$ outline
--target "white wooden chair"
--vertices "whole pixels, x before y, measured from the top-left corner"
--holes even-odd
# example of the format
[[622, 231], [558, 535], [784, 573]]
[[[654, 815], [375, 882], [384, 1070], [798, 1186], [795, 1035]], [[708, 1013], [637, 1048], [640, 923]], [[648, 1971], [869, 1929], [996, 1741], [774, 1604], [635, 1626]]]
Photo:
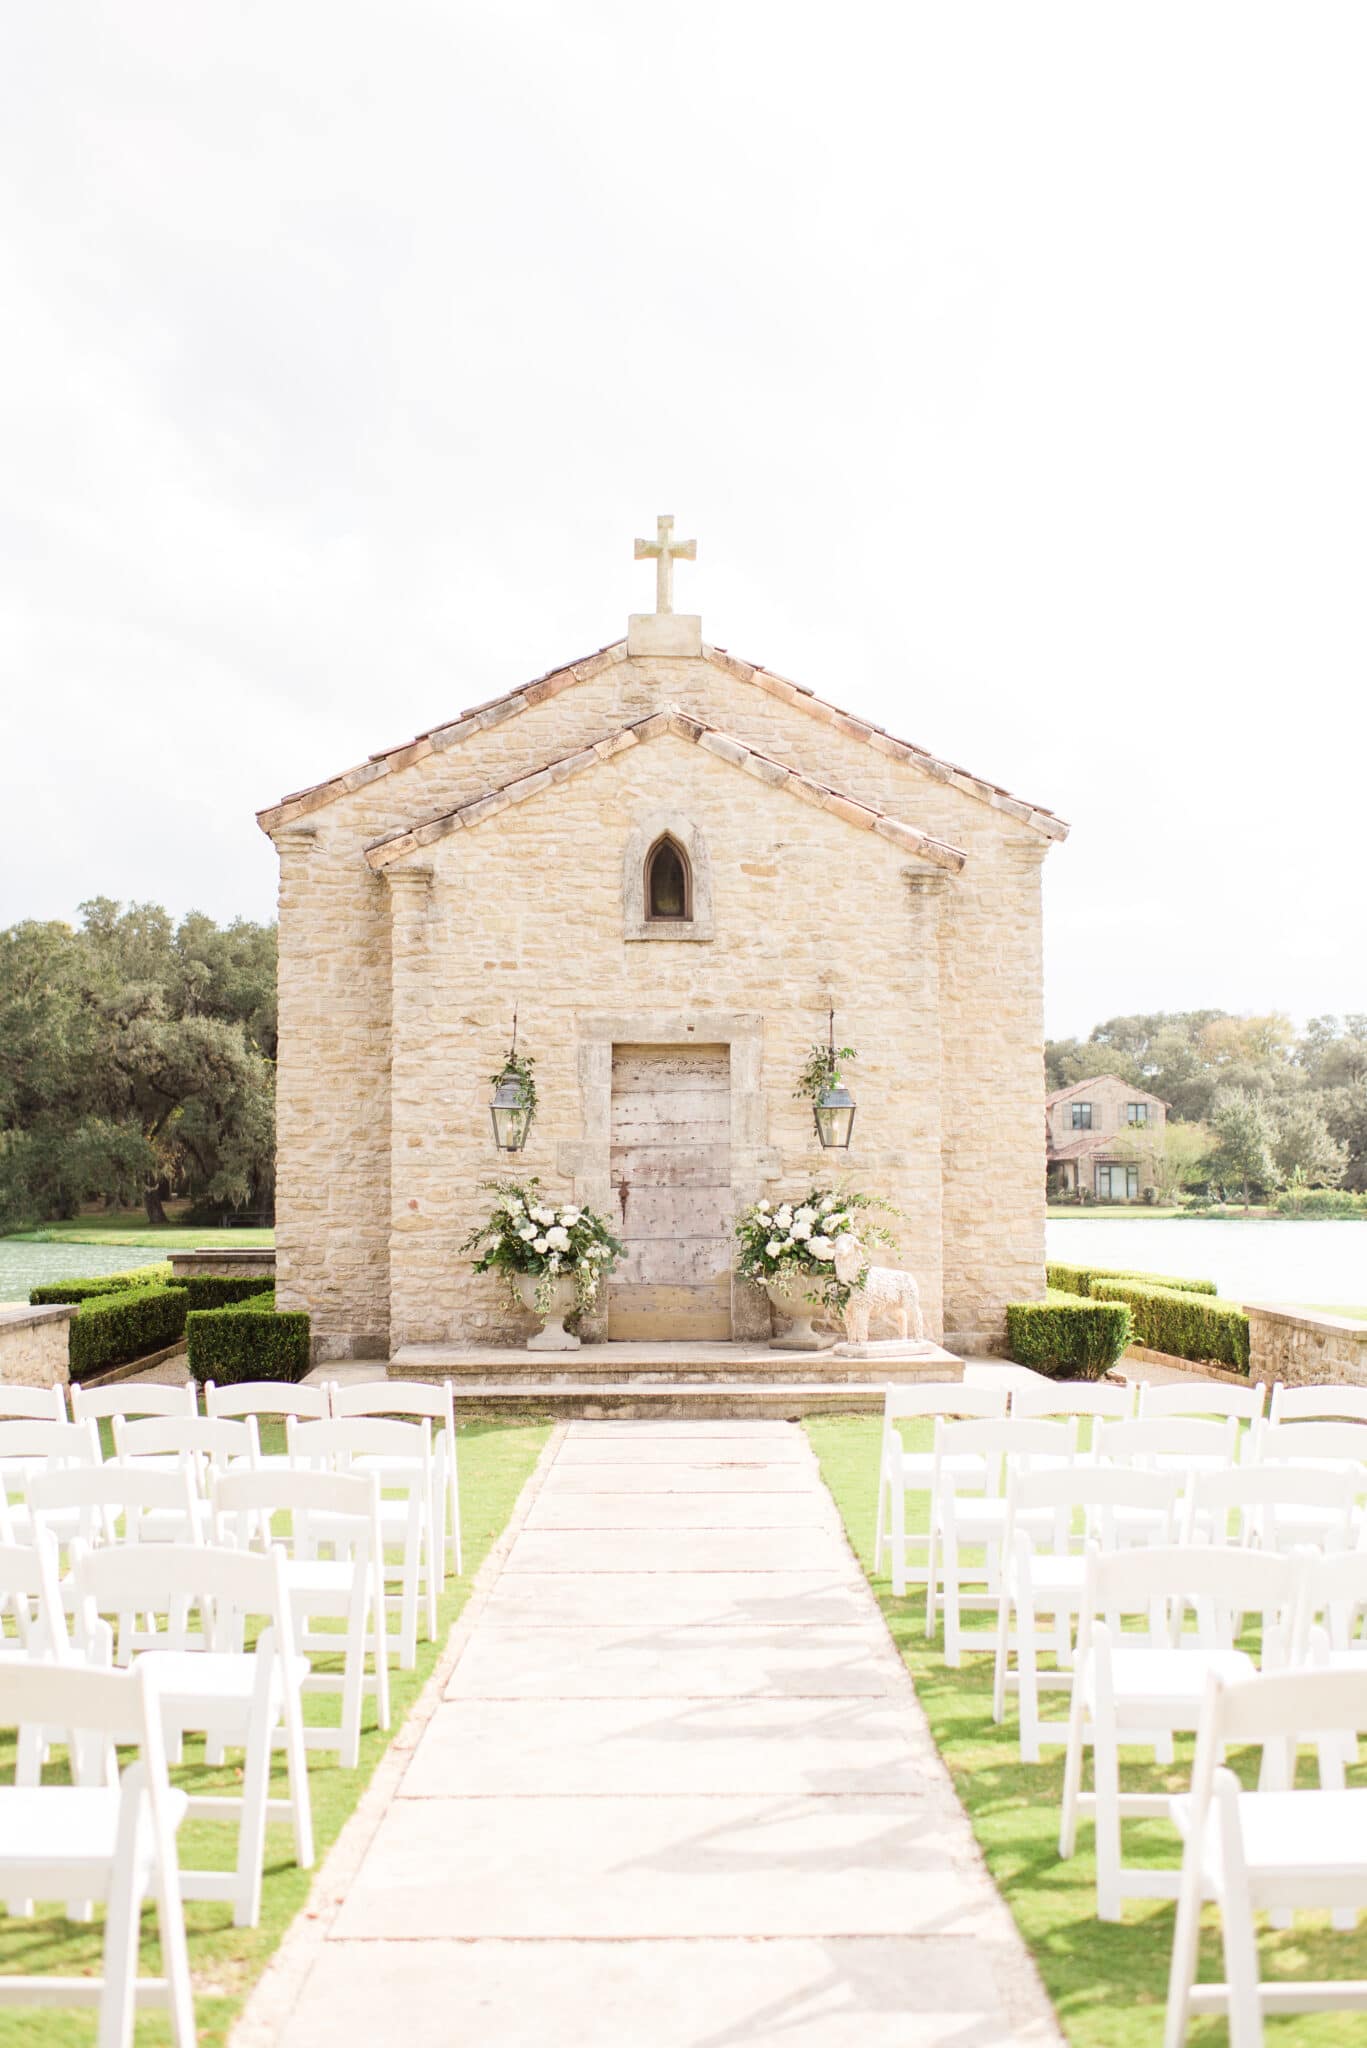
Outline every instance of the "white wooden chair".
[[[932, 1638], [939, 1613], [944, 1615], [944, 1660], [952, 1669], [959, 1666], [963, 1644], [962, 1615], [965, 1610], [996, 1610], [1000, 1587], [999, 1565], [1007, 1512], [1005, 1481], [1009, 1469], [1068, 1466], [1076, 1453], [1077, 1422], [1017, 1421], [1007, 1417], [956, 1421], [941, 1416], [936, 1418], [931, 1487], [931, 1516], [926, 1591], [925, 1634]], [[969, 1491], [960, 1492], [958, 1474], [971, 1461], [980, 1461], [984, 1478]], [[968, 1563], [962, 1554], [969, 1548], [984, 1550], [983, 1563]], [[985, 1633], [976, 1647], [991, 1650], [994, 1640]]]
[[173, 1386], [150, 1382], [126, 1381], [103, 1387], [86, 1388], [74, 1383], [71, 1388], [72, 1417], [78, 1421], [95, 1419], [197, 1416], [197, 1389], [194, 1382]]
[[[898, 1426], [901, 1421], [933, 1419], [938, 1416], [973, 1418], [1005, 1417], [1009, 1406], [1009, 1386], [995, 1383], [924, 1382], [907, 1386], [890, 1385], [886, 1391], [880, 1456], [874, 1563], [875, 1572], [881, 1571], [885, 1543], [890, 1546], [893, 1593], [904, 1596], [908, 1582], [926, 1584], [929, 1566], [908, 1568], [907, 1545], [916, 1545], [922, 1553], [929, 1553], [930, 1536], [907, 1530], [907, 1494], [930, 1496], [935, 1453], [907, 1451]], [[963, 1488], [984, 1484], [985, 1471], [982, 1460], [971, 1456], [954, 1474]]]
[[140, 1467], [109, 1462], [100, 1465], [60, 1469], [31, 1475], [26, 1488], [31, 1526], [41, 1528], [61, 1544], [78, 1540], [89, 1546], [122, 1541], [129, 1544], [158, 1541], [201, 1542], [207, 1523], [207, 1508], [197, 1493], [193, 1472], [188, 1465]]
[[196, 1487], [207, 1500], [212, 1477], [238, 1465], [253, 1470], [260, 1462], [259, 1435], [254, 1415], [238, 1420], [207, 1417], [158, 1417], [139, 1419], [113, 1418], [115, 1453], [120, 1464], [186, 1464], [194, 1473]]
[[[179, 1745], [188, 1733], [204, 1734], [210, 1763], [221, 1763], [226, 1746], [244, 1751], [242, 1797], [191, 1796], [186, 1817], [237, 1825], [237, 1860], [232, 1871], [180, 1869], [181, 1897], [231, 1903], [236, 1926], [255, 1926], [259, 1922], [266, 1825], [269, 1816], [290, 1820], [299, 1867], [311, 1867], [314, 1855], [302, 1705], [309, 1660], [297, 1653], [282, 1551], [275, 1547], [265, 1554], [206, 1546], [121, 1546], [76, 1554], [72, 1566], [80, 1638], [91, 1644], [99, 1617], [132, 1611], [166, 1614], [169, 1626], [155, 1646], [136, 1657], [159, 1707], [167, 1740]], [[276, 1743], [285, 1749], [290, 1797], [269, 1798], [271, 1752]], [[244, 1648], [247, 1617], [266, 1622], [252, 1650]], [[186, 1607], [198, 1608], [202, 1627], [197, 1633], [187, 1626]]]
[[1129, 1385], [1116, 1385], [1102, 1381], [1082, 1382], [1058, 1382], [1039, 1375], [1033, 1375], [1027, 1380], [1018, 1380], [1013, 1386], [1010, 1413], [1013, 1419], [1040, 1419], [1072, 1416], [1129, 1419], [1134, 1413], [1134, 1388]]
[[[1294, 1670], [1230, 1684], [1212, 1676], [1201, 1711], [1190, 1794], [1172, 1801], [1171, 1812], [1184, 1842], [1169, 1982], [1164, 2048], [1183, 2048], [1193, 2015], [1227, 2014], [1231, 2048], [1264, 2048], [1264, 2016], [1343, 2009], [1367, 2011], [1367, 1980], [1261, 1981], [1254, 1915], [1266, 1911], [1278, 1920], [1297, 1910], [1332, 1911], [1338, 1924], [1352, 1924], [1367, 1901], [1367, 1789], [1345, 1789], [1340, 1779], [1317, 1790], [1245, 1790], [1222, 1761], [1227, 1750], [1261, 1744], [1266, 1754], [1295, 1747], [1310, 1731], [1339, 1738], [1331, 1754], [1342, 1754], [1367, 1725], [1367, 1670]], [[1220, 1907], [1225, 1981], [1196, 1984], [1202, 1902], [1209, 1898]]]
[[16, 1540], [24, 1540], [30, 1526], [27, 1504], [23, 1497], [30, 1477], [45, 1470], [81, 1466], [97, 1466], [102, 1460], [97, 1428], [94, 1422], [75, 1423], [51, 1420], [26, 1419], [0, 1422], [0, 1496], [5, 1502], [12, 1532]]
[[[53, 1661], [70, 1661], [72, 1654], [62, 1602], [55, 1546], [41, 1530], [29, 1544], [17, 1545], [4, 1541], [0, 1531], [0, 1658], [0, 1695], [3, 1691], [5, 1670], [16, 1662], [41, 1658]], [[40, 1727], [19, 1726], [15, 1784], [36, 1786], [40, 1781], [46, 1734]]]
[[[60, 1727], [70, 1733], [77, 1782], [68, 1786], [0, 1786], [0, 1898], [103, 1900], [106, 1908], [102, 1978], [0, 1975], [0, 2005], [95, 2005], [99, 2008], [98, 2048], [132, 2048], [135, 2010], [143, 2005], [168, 2009], [175, 2048], [195, 2048], [195, 2021], [181, 1900], [177, 1879], [175, 1836], [187, 1803], [168, 1783], [159, 1711], [143, 1673], [93, 1669], [74, 1662], [24, 1661], [7, 1667], [0, 1693], [0, 1719], [8, 1726]], [[148, 1896], [156, 1899], [164, 1977], [138, 1977], [140, 1907]], [[135, 1744], [139, 1757], [118, 1776], [114, 1744]]]
[[1257, 1462], [1264, 1465], [1297, 1465], [1322, 1471], [1328, 1468], [1357, 1474], [1360, 1490], [1367, 1490], [1367, 1428], [1358, 1422], [1326, 1420], [1287, 1420], [1264, 1423], [1257, 1436], [1254, 1452]]
[[[1191, 1476], [1185, 1506], [1182, 1535], [1186, 1542], [1238, 1543], [1242, 1546], [1287, 1553], [1300, 1546], [1317, 1545], [1337, 1552], [1353, 1548], [1358, 1483], [1351, 1472], [1278, 1464], [1255, 1464], [1233, 1467], [1223, 1472], [1196, 1473]], [[1230, 1516], [1237, 1516], [1236, 1532], [1230, 1533]]]
[[1231, 1416], [1255, 1425], [1263, 1419], [1266, 1389], [1261, 1382], [1243, 1386], [1194, 1379], [1181, 1383], [1160, 1384], [1140, 1381], [1138, 1413], [1140, 1419], [1150, 1420], [1178, 1416], [1216, 1417], [1225, 1419]]
[[[1060, 1837], [1060, 1857], [1074, 1855], [1078, 1815], [1089, 1810], [1094, 1817], [1098, 1918], [1118, 1921], [1124, 1898], [1175, 1897], [1178, 1872], [1124, 1865], [1122, 1854], [1122, 1819], [1133, 1816], [1170, 1816], [1168, 1795], [1120, 1791], [1119, 1744], [1153, 1744], [1160, 1754], [1174, 1735], [1196, 1729], [1210, 1673], [1233, 1685], [1256, 1674], [1254, 1658], [1235, 1646], [1234, 1635], [1246, 1612], [1263, 1612], [1262, 1658], [1271, 1666], [1286, 1660], [1299, 1561], [1242, 1549], [1181, 1546], [1129, 1548], [1090, 1556], [1078, 1629], [1075, 1681], [1071, 1698]], [[1088, 1744], [1093, 1750], [1095, 1792], [1082, 1792], [1083, 1757]], [[1124, 1631], [1118, 1625], [1122, 1616], [1143, 1618], [1143, 1631]], [[1195, 1633], [1183, 1628], [1189, 1605], [1198, 1619]]]
[[[342, 1676], [313, 1671], [303, 1686], [307, 1693], [342, 1693], [339, 1727], [305, 1726], [305, 1748], [335, 1750], [344, 1768], [358, 1768], [363, 1696], [375, 1694], [379, 1728], [390, 1726], [389, 1672], [378, 1479], [374, 1476], [302, 1470], [240, 1471], [220, 1473], [211, 1480], [215, 1539], [245, 1550], [259, 1539], [285, 1541], [285, 1581], [295, 1625], [296, 1646], [310, 1656], [344, 1657]], [[342, 1633], [311, 1627], [313, 1622], [340, 1619], [347, 1625]], [[273, 1520], [279, 1515], [289, 1526], [277, 1536]], [[365, 1670], [368, 1649], [373, 1661], [373, 1672]], [[332, 1558], [318, 1555], [330, 1547]]]
[[1233, 1415], [1220, 1420], [1186, 1416], [1099, 1422], [1095, 1432], [1093, 1449], [1097, 1461], [1151, 1470], [1175, 1470], [1185, 1473], [1226, 1469], [1236, 1462], [1239, 1437], [1239, 1419]]
[[1367, 1387], [1346, 1383], [1340, 1383], [1289, 1387], [1278, 1381], [1273, 1384], [1267, 1420], [1273, 1424], [1312, 1420], [1367, 1421]]
[[[397, 1651], [400, 1669], [412, 1669], [416, 1666], [418, 1602], [425, 1586], [427, 1637], [434, 1641], [443, 1561], [434, 1488], [430, 1422], [425, 1416], [413, 1422], [369, 1416], [287, 1424], [290, 1455], [295, 1464], [321, 1470], [374, 1474], [380, 1487], [379, 1512], [385, 1581], [397, 1581], [398, 1593], [386, 1596], [386, 1607], [399, 1616]], [[391, 1566], [387, 1553], [398, 1550], [398, 1563]]]
[[207, 1416], [239, 1420], [248, 1415], [286, 1417], [316, 1420], [326, 1419], [331, 1413], [328, 1386], [270, 1381], [235, 1382], [221, 1387], [210, 1380], [204, 1383], [204, 1409]]
[[[1003, 1723], [1008, 1691], [1019, 1695], [1020, 1751], [1023, 1762], [1038, 1762], [1045, 1726], [1053, 1728], [1051, 1740], [1065, 1741], [1067, 1723], [1045, 1724], [1040, 1716], [1041, 1689], [1071, 1691], [1073, 1620], [1082, 1607], [1089, 1549], [1117, 1549], [1139, 1524], [1150, 1542], [1173, 1543], [1182, 1484], [1180, 1475], [1076, 1465], [1056, 1470], [1016, 1470], [1009, 1474], [995, 1653], [993, 1719]], [[1044, 1649], [1053, 1649], [1057, 1669], [1041, 1673], [1038, 1658]], [[1049, 1636], [1039, 1626], [1046, 1616], [1053, 1623]]]
[[36, 1420], [62, 1422], [69, 1420], [64, 1387], [58, 1384], [48, 1387], [25, 1386], [6, 1382], [0, 1384], [0, 1420]]
[[406, 1381], [362, 1382], [346, 1386], [330, 1383], [331, 1411], [338, 1420], [364, 1416], [427, 1417], [435, 1424], [445, 1425], [433, 1439], [433, 1475], [436, 1511], [434, 1518], [442, 1534], [443, 1550], [457, 1576], [463, 1571], [463, 1556], [453, 1382], [448, 1379], [439, 1385]]

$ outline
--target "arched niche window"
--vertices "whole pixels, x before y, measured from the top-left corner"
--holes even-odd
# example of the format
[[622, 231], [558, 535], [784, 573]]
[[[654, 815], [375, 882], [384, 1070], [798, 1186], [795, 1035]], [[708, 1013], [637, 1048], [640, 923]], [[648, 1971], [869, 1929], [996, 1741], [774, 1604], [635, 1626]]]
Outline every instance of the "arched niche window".
[[623, 850], [623, 890], [624, 938], [628, 941], [711, 941], [713, 937], [713, 903], [711, 866], [704, 836], [692, 820], [679, 812], [658, 810], [642, 816], [628, 834]]
[[671, 835], [665, 834], [656, 841], [647, 858], [643, 892], [648, 919], [654, 920], [691, 921], [691, 874], [687, 855]]

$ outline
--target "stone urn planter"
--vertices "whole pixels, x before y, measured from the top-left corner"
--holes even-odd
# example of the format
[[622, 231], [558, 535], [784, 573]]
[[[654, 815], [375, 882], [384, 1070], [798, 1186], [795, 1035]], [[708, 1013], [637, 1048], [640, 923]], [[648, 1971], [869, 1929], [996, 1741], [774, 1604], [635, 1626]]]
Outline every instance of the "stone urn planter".
[[765, 1281], [765, 1291], [775, 1312], [790, 1324], [785, 1333], [770, 1339], [770, 1348], [794, 1351], [819, 1351], [830, 1347], [835, 1339], [820, 1335], [813, 1327], [814, 1316], [819, 1312], [819, 1305], [807, 1300], [801, 1287], [792, 1292]]
[[[526, 1348], [549, 1351], [571, 1351], [580, 1347], [580, 1338], [564, 1329], [564, 1318], [575, 1310], [576, 1292], [573, 1278], [562, 1275], [552, 1282], [551, 1305], [540, 1331], [528, 1339]], [[515, 1281], [518, 1294], [525, 1308], [532, 1313], [538, 1313], [536, 1299], [538, 1276], [530, 1274], [518, 1274]]]

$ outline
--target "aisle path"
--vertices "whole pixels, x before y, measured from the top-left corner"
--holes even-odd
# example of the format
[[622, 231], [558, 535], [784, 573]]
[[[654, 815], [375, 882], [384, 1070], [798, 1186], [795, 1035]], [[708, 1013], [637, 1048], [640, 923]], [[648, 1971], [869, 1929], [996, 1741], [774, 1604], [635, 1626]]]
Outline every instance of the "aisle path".
[[276, 2037], [284, 2048], [334, 2048], [338, 2039], [427, 2048], [467, 2041], [488, 2048], [710, 2048], [780, 2042], [792, 2048], [996, 2048], [1061, 2039], [1007, 1911], [989, 1882], [896, 1654], [799, 1427], [779, 1422], [573, 1422], [552, 1441], [536, 1495], [427, 1725], [306, 1968], [295, 1967], [297, 1998]]

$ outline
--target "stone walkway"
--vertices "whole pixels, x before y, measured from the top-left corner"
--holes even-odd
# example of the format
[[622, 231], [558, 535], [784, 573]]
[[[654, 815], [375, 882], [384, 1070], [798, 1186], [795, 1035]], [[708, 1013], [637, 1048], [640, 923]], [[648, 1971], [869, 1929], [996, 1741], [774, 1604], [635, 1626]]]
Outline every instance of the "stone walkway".
[[1031, 1964], [987, 1873], [802, 1431], [791, 1423], [742, 1421], [570, 1422], [551, 1439], [511, 1538], [491, 1562], [437, 1699], [406, 1755], [397, 1744], [234, 2038], [327, 2048], [342, 2040], [432, 2048], [466, 2040], [487, 2048], [752, 2048], [993, 2048], [1062, 2041]]

